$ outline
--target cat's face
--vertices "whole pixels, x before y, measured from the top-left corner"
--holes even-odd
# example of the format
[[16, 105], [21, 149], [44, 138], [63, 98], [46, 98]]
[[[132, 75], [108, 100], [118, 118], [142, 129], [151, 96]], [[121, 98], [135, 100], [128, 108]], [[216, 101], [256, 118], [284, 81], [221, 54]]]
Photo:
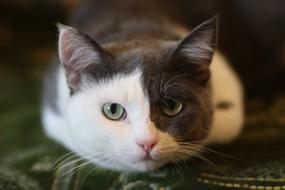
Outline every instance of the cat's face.
[[210, 76], [209, 67], [215, 44], [216, 27], [215, 20], [210, 20], [197, 28], [181, 42], [175, 41], [162, 41], [150, 39], [140, 40], [110, 44], [105, 44], [101, 47], [87, 36], [70, 27], [61, 27], [60, 34], [59, 49], [61, 61], [65, 65], [67, 81], [71, 91], [71, 95], [66, 113], [66, 119], [70, 128], [73, 140], [76, 147], [73, 151], [88, 160], [103, 167], [120, 170], [141, 171], [149, 171], [160, 167], [169, 162], [174, 162], [186, 159], [197, 154], [202, 143], [207, 137], [211, 125], [212, 115], [212, 108], [208, 82]]

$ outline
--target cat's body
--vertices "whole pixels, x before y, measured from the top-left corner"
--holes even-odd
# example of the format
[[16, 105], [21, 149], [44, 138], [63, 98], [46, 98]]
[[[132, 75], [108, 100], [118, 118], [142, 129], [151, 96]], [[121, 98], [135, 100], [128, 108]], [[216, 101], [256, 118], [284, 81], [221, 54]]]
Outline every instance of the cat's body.
[[[187, 37], [188, 27], [178, 20], [179, 16], [169, 16], [167, 5], [161, 6], [161, 1], [147, 1], [140, 3], [133, 1], [126, 1], [121, 4], [117, 1], [91, 1], [82, 5], [90, 8], [81, 8], [73, 19], [72, 24], [81, 31], [88, 34], [91, 38], [70, 27], [60, 26], [59, 55], [62, 64], [56, 63], [52, 66], [46, 77], [45, 84], [43, 112], [43, 122], [48, 135], [84, 158], [104, 167], [121, 170], [132, 170], [147, 171], [160, 167], [172, 159], [179, 160], [187, 159], [204, 144], [230, 141], [238, 135], [243, 123], [243, 110], [242, 89], [237, 77], [221, 54], [217, 52], [213, 56], [216, 40], [216, 20], [212, 19], [199, 26]], [[113, 119], [114, 115], [106, 115], [105, 105], [109, 103], [115, 103], [115, 115], [119, 108], [123, 108], [122, 117]], [[209, 63], [211, 68], [211, 78], [209, 70]]]

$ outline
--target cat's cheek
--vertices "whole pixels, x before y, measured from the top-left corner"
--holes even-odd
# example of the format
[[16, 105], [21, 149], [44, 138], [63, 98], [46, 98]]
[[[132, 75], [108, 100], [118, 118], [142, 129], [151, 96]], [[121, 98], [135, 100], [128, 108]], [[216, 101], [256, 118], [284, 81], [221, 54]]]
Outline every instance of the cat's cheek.
[[[95, 136], [100, 134], [104, 131], [100, 129], [100, 122], [98, 122], [98, 126], [95, 127], [94, 123], [93, 122], [90, 117], [91, 113], [92, 113], [96, 114], [96, 110], [86, 101], [86, 97], [87, 98], [85, 94], [77, 94], [70, 98], [67, 108], [66, 106], [66, 113], [65, 118], [72, 135], [72, 138], [76, 146], [81, 150], [88, 151], [88, 147], [93, 146], [91, 145], [95, 143], [94, 141], [95, 139], [100, 140]], [[104, 136], [104, 134], [101, 135]]]
[[[131, 137], [130, 132], [130, 128], [125, 122], [117, 122], [111, 121], [105, 118], [100, 111], [100, 109], [96, 109], [95, 106], [90, 106], [90, 103], [83, 101], [87, 99], [86, 95], [76, 95], [79, 97], [73, 97], [69, 103], [67, 111], [67, 116], [68, 124], [72, 132], [72, 137], [78, 148], [75, 152], [90, 161], [88, 155], [92, 155], [93, 159], [93, 163], [103, 167], [121, 170], [132, 170], [131, 163], [136, 160], [139, 160], [142, 156], [142, 151], [140, 152], [136, 146], [135, 141]], [[107, 161], [112, 160], [114, 161]]]

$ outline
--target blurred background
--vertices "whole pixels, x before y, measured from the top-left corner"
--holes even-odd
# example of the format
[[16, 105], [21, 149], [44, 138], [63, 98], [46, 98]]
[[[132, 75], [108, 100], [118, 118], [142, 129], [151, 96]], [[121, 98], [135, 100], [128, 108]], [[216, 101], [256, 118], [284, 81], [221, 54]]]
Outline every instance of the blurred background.
[[[221, 23], [219, 43], [220, 48], [230, 60], [234, 67], [241, 77], [246, 87], [248, 95], [270, 95], [285, 89], [285, 18], [285, 0], [181, 0], [175, 3], [185, 3], [189, 4], [189, 13], [186, 17], [192, 26], [196, 26], [217, 12], [221, 12]], [[39, 80], [41, 77], [44, 69], [50, 60], [56, 49], [57, 30], [54, 23], [60, 22], [68, 24], [68, 16], [77, 0], [46, 0], [42, 1], [34, 0], [1, 0], [0, 5], [0, 73], [0, 80], [2, 84], [8, 81]]]
[[[190, 25], [194, 27], [220, 11], [221, 17], [219, 40], [219, 48], [226, 55], [241, 78], [246, 90], [246, 108], [247, 114], [246, 129], [238, 141], [229, 147], [217, 148], [222, 152], [253, 162], [243, 168], [236, 166], [236, 159], [226, 167], [224, 161], [221, 165], [229, 171], [222, 174], [233, 175], [232, 170], [237, 175], [246, 175], [246, 170], [250, 175], [264, 177], [266, 169], [274, 177], [285, 177], [284, 147], [285, 123], [285, 0], [280, 0], [164, 0], [178, 3], [188, 3], [189, 11], [184, 17]], [[58, 146], [45, 138], [41, 128], [40, 115], [41, 80], [46, 67], [52, 60], [57, 51], [57, 29], [55, 25], [58, 21], [68, 25], [69, 16], [77, 0], [0, 0], [0, 7], [0, 188], [7, 190], [15, 189], [15, 185], [24, 187], [19, 189], [40, 189], [38, 183], [47, 190], [51, 182], [50, 171], [53, 163], [65, 152]], [[9, 176], [19, 176], [15, 169], [35, 178], [30, 180]], [[101, 184], [110, 184], [107, 178], [97, 176]], [[30, 186], [20, 180], [29, 181]], [[13, 186], [2, 186], [3, 184], [13, 184]], [[270, 153], [264, 151], [270, 149]], [[61, 185], [58, 189], [63, 190]]]
[[[34, 133], [41, 134], [40, 113], [41, 81], [46, 67], [54, 58], [57, 52], [57, 30], [56, 23], [60, 22], [65, 24], [69, 23], [70, 14], [79, 0], [0, 0], [0, 142], [5, 144], [0, 151], [9, 153], [14, 147], [18, 148], [18, 144], [29, 146], [34, 142], [36, 143], [42, 140], [42, 135], [30, 135]], [[188, 22], [190, 26], [195, 27], [218, 12], [222, 13], [221, 18], [219, 36], [219, 47], [224, 53], [240, 76], [246, 91], [246, 99], [261, 99], [254, 110], [264, 114], [264, 109], [268, 108], [267, 102], [270, 102], [278, 97], [284, 97], [285, 83], [285, 0], [179, 0], [173, 10], [181, 4], [188, 4], [189, 12], [182, 16]], [[22, 134], [29, 135], [29, 140], [25, 141]], [[247, 110], [251, 110], [252, 106], [246, 106]], [[16, 129], [20, 131], [14, 133]], [[17, 139], [21, 139], [17, 144]], [[172, 2], [172, 0], [164, 0]]]

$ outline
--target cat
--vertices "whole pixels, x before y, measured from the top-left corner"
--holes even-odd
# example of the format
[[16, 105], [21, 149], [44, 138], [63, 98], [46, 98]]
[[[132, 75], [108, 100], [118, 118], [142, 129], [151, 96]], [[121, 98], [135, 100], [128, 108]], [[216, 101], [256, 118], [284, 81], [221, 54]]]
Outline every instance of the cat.
[[132, 1], [90, 0], [83, 3], [73, 17], [71, 23], [74, 27], [59, 24], [59, 40], [58, 44], [59, 60], [52, 63], [45, 77], [44, 84], [42, 115], [43, 126], [47, 135], [81, 157], [101, 167], [123, 171], [138, 171], [145, 172], [160, 168], [173, 160], [178, 161], [189, 159], [193, 155], [198, 154], [205, 145], [212, 143], [223, 143], [231, 141], [237, 137], [243, 127], [243, 89], [238, 77], [222, 54], [215, 50], [217, 45], [218, 18], [215, 16], [191, 30], [166, 12], [161, 1]]

